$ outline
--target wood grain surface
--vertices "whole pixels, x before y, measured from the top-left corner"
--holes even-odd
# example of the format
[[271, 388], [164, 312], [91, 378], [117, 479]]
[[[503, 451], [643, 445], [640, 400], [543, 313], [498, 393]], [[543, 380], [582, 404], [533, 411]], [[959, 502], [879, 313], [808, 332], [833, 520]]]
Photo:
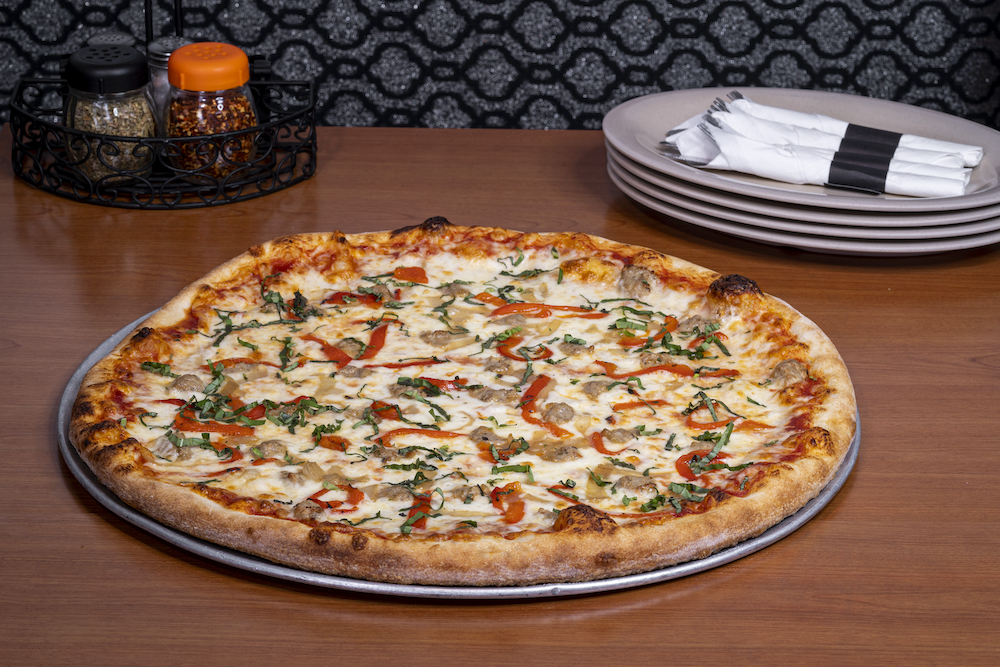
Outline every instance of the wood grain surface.
[[[0, 404], [4, 409], [0, 482], [0, 663], [7, 665], [307, 664], [314, 665], [505, 665], [900, 664], [1000, 665], [1000, 247], [913, 258], [842, 257], [761, 245], [694, 228], [636, 206], [609, 182], [601, 132], [558, 131], [320, 128], [318, 174], [305, 183], [258, 200], [210, 209], [169, 212], [137, 212], [69, 202], [14, 180], [9, 160], [0, 161], [0, 372]], [[361, 595], [283, 582], [216, 564], [163, 542], [106, 511], [69, 472], [57, 449], [56, 415], [60, 394], [83, 359], [120, 327], [163, 304], [182, 287], [252, 245], [287, 233], [334, 230], [350, 233], [416, 224], [433, 215], [464, 225], [493, 225], [531, 231], [583, 231], [673, 254], [717, 271], [747, 275], [818, 323], [840, 349], [855, 380], [863, 437], [856, 467], [840, 493], [814, 519], [785, 539], [748, 557], [698, 575], [626, 591], [537, 601], [457, 602]], [[9, 127], [0, 137], [0, 155], [11, 155]]]

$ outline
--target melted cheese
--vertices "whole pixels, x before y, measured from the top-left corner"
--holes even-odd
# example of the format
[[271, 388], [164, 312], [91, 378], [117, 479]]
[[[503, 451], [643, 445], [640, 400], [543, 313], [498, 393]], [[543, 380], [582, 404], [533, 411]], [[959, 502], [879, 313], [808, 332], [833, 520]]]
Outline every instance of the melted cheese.
[[[168, 434], [179, 447], [149, 447], [168, 456], [149, 455], [148, 469], [165, 483], [200, 483], [285, 506], [287, 518], [348, 522], [388, 534], [502, 533], [551, 529], [555, 515], [576, 499], [613, 514], [619, 521], [681, 506], [683, 487], [698, 497], [717, 485], [739, 485], [743, 470], [710, 470], [692, 481], [680, 473], [676, 459], [692, 451], [711, 450], [725, 426], [698, 426], [736, 417], [731, 435], [716, 460], [733, 468], [775, 459], [796, 406], [765, 385], [770, 370], [757, 361], [768, 344], [745, 320], [721, 321], [704, 359], [669, 356], [669, 363], [740, 371], [738, 376], [686, 377], [667, 370], [643, 373], [640, 348], [621, 345], [623, 333], [656, 334], [667, 320], [710, 316], [705, 300], [689, 291], [655, 288], [640, 300], [628, 298], [616, 281], [578, 282], [560, 269], [563, 264], [582, 259], [542, 249], [502, 260], [458, 260], [448, 255], [410, 256], [399, 264], [424, 269], [428, 284], [403, 283], [391, 277], [398, 264], [391, 258], [367, 258], [360, 279], [333, 283], [317, 272], [283, 274], [269, 281], [249, 305], [246, 291], [224, 295], [200, 331], [175, 343], [169, 374], [197, 376], [207, 386], [215, 379], [208, 365], [244, 358], [263, 362], [226, 369], [231, 397], [248, 406], [268, 405], [273, 417], [241, 422], [250, 435], [177, 430], [178, 399], [192, 403], [221, 397], [170, 388], [174, 377], [141, 370], [146, 384], [131, 397], [137, 416], [128, 424], [134, 438], [151, 443]], [[510, 301], [582, 308], [527, 311], [519, 325], [494, 314], [503, 297]], [[551, 381], [532, 411], [525, 412], [526, 392], [542, 374]], [[287, 307], [299, 296], [303, 321], [284, 320], [273, 302], [277, 293]], [[572, 408], [572, 417], [557, 424], [543, 421], [548, 409], [561, 402]], [[484, 426], [501, 442], [492, 449], [468, 436]], [[261, 443], [277, 440], [284, 446], [284, 456], [261, 458]], [[358, 357], [341, 369], [330, 347], [340, 345]], [[675, 330], [666, 337], [687, 350], [692, 337]], [[389, 296], [371, 305], [364, 293], [387, 288]], [[499, 346], [515, 337], [521, 340], [507, 349], [517, 360], [500, 355]], [[295, 413], [299, 397], [313, 398], [312, 409]], [[448, 284], [466, 289], [471, 297], [448, 295]], [[378, 343], [380, 330], [385, 341], [374, 355], [359, 352]], [[281, 422], [281, 411], [300, 417], [293, 426]], [[563, 354], [565, 344], [583, 345], [579, 354]], [[339, 446], [319, 446], [323, 435], [338, 439]], [[502, 400], [468, 389], [481, 384]], [[443, 344], [421, 333], [445, 331]], [[619, 381], [609, 381], [607, 364], [614, 364]], [[595, 449], [595, 433], [600, 436], [608, 454]], [[645, 352], [668, 352], [659, 341]], [[431, 380], [444, 387], [440, 392], [426, 389]], [[437, 362], [402, 366], [419, 358]], [[611, 384], [595, 393], [593, 381]], [[717, 420], [704, 405], [707, 396]]]

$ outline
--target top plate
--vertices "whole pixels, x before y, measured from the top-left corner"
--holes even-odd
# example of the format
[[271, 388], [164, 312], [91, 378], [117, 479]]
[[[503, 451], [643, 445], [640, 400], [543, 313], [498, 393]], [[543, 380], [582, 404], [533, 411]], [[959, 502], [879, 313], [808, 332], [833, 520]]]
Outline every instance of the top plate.
[[[901, 213], [949, 211], [1000, 204], [1000, 133], [983, 125], [947, 114], [905, 104], [845, 94], [803, 90], [729, 87], [666, 92], [635, 98], [612, 109], [604, 118], [603, 129], [608, 143], [629, 158], [660, 173], [705, 187], [749, 197], [791, 204], [844, 210]], [[739, 173], [704, 170], [677, 163], [659, 154], [659, 145], [669, 130], [691, 117], [706, 111], [716, 97], [723, 98], [734, 89], [755, 102], [804, 112], [820, 113], [850, 122], [886, 130], [981, 146], [984, 150], [983, 161], [973, 170], [967, 194], [958, 197], [916, 198], [887, 195], [871, 195], [809, 185], [788, 184]]]

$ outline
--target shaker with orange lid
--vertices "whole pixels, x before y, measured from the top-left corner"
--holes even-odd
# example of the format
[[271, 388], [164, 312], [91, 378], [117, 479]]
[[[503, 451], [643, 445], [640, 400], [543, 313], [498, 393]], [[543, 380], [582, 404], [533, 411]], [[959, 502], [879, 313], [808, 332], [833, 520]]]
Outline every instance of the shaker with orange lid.
[[249, 60], [242, 50], [232, 45], [212, 42], [200, 42], [182, 46], [171, 53], [168, 63], [168, 77], [170, 85], [170, 100], [166, 115], [167, 137], [204, 137], [198, 140], [174, 142], [176, 149], [169, 155], [175, 168], [188, 172], [196, 181], [201, 174], [216, 179], [222, 179], [251, 162], [255, 155], [254, 135], [250, 133], [231, 134], [257, 126], [257, 115], [249, 88]]

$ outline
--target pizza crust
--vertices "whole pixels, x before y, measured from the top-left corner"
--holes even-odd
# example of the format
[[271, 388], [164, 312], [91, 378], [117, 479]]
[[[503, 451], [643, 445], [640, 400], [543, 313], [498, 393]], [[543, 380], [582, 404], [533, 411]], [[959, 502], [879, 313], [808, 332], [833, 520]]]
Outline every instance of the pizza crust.
[[[147, 320], [86, 375], [70, 421], [70, 440], [100, 480], [126, 503], [166, 525], [199, 538], [289, 566], [327, 574], [402, 584], [500, 586], [592, 580], [633, 574], [702, 558], [762, 533], [815, 497], [834, 475], [849, 451], [856, 427], [856, 407], [851, 380], [839, 353], [818, 327], [782, 301], [762, 293], [754, 282], [738, 276], [723, 276], [670, 256], [582, 234], [526, 234], [500, 229], [454, 227], [442, 219], [432, 219], [423, 225], [402, 230], [345, 236], [339, 232], [285, 237], [256, 247], [221, 266], [187, 288]], [[120, 425], [105, 416], [114, 413], [113, 390], [128, 391], [120, 369], [121, 360], [131, 357], [168, 361], [171, 343], [159, 332], [176, 326], [197, 309], [209, 307], [215, 293], [260, 281], [274, 266], [320, 261], [332, 275], [351, 276], [365, 253], [400, 253], [417, 246], [452, 252], [465, 259], [487, 257], [515, 243], [524, 248], [550, 244], [591, 252], [591, 257], [564, 264], [562, 269], [580, 281], [607, 284], [622, 277], [603, 256], [649, 271], [660, 280], [651, 289], [670, 289], [672, 284], [705, 294], [713, 314], [721, 318], [739, 316], [751, 320], [765, 315], [789, 323], [797, 346], [779, 353], [803, 358], [814, 372], [826, 378], [831, 392], [810, 416], [810, 429], [789, 437], [801, 439], [804, 454], [796, 460], [771, 466], [749, 496], [722, 496], [706, 511], [674, 518], [620, 523], [607, 514], [584, 505], [570, 505], [548, 531], [523, 531], [512, 535], [461, 535], [454, 537], [385, 536], [361, 526], [356, 528], [337, 523], [307, 523], [234, 511], [187, 488], [163, 483], [143, 473], [143, 457], [149, 452]], [[640, 276], [632, 287], [641, 290], [645, 279]]]

